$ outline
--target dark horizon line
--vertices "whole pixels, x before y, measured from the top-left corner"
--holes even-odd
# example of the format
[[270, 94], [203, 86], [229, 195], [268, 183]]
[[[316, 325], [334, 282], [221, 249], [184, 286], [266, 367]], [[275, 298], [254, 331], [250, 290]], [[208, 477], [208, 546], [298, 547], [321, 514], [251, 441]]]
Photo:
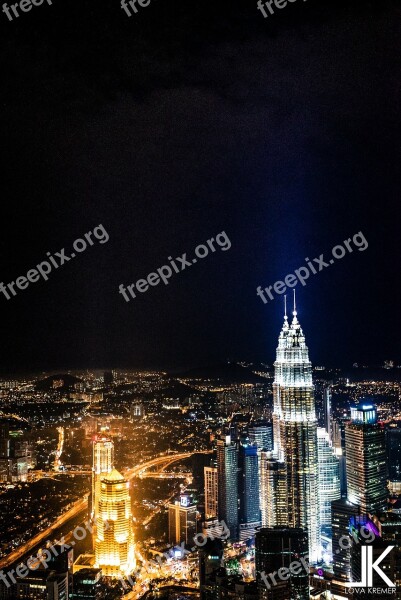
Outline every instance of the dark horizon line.
[[[270, 370], [274, 368], [274, 361], [268, 364], [266, 361], [232, 360], [225, 360], [225, 361], [210, 363], [200, 363], [182, 366], [152, 365], [121, 365], [105, 366], [62, 366], [55, 368], [50, 368], [46, 369], [42, 368], [26, 369], [21, 368], [11, 369], [0, 368], [0, 377], [3, 379], [11, 376], [24, 377], [30, 376], [35, 377], [41, 376], [46, 377], [51, 377], [57, 375], [64, 375], [87, 371], [92, 372], [110, 372], [114, 370], [120, 371], [135, 372], [147, 371], [157, 373], [163, 372], [170, 376], [179, 375], [184, 375], [188, 372], [203, 369], [211, 369], [226, 366], [230, 364], [235, 364], [239, 366], [241, 362], [248, 364], [257, 366], [268, 365], [266, 368]], [[321, 372], [330, 371], [346, 371], [350, 370], [357, 373], [366, 370], [382, 370], [388, 372], [401, 372], [401, 364], [399, 365], [395, 362], [394, 367], [385, 367], [383, 363], [370, 364], [364, 365], [358, 362], [358, 367], [354, 367], [355, 363], [339, 365], [317, 363], [312, 365], [312, 371], [319, 372], [319, 367], [324, 367]]]

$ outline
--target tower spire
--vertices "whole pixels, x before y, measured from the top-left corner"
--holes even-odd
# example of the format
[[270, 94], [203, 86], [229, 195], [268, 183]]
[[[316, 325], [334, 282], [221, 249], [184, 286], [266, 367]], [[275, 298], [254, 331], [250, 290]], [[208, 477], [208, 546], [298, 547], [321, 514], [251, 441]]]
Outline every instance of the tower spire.
[[293, 301], [293, 318], [292, 325], [290, 326], [295, 327], [299, 325], [299, 323], [297, 318], [296, 299], [296, 292], [294, 288], [293, 292], [294, 296]]
[[284, 317], [286, 321], [287, 319], [287, 295], [284, 295], [284, 303], [285, 309], [285, 313]]

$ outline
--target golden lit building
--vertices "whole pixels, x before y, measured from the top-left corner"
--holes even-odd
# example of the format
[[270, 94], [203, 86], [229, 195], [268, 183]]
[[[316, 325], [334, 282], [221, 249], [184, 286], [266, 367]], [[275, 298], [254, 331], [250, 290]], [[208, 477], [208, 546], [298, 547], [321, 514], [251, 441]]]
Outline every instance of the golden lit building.
[[207, 520], [212, 518], [216, 518], [218, 514], [218, 482], [217, 467], [204, 467], [205, 495], [205, 517]]
[[93, 446], [93, 468], [92, 491], [92, 518], [97, 511], [97, 501], [99, 496], [101, 476], [106, 474], [110, 474], [113, 468], [114, 460], [114, 443], [108, 438], [103, 436], [99, 436], [94, 439]]
[[132, 525], [131, 500], [129, 490], [129, 482], [114, 468], [110, 473], [105, 473], [100, 476], [99, 492], [96, 502], [94, 539], [95, 555], [95, 568], [101, 568], [104, 576], [116, 577], [129, 575], [135, 567], [134, 544]]

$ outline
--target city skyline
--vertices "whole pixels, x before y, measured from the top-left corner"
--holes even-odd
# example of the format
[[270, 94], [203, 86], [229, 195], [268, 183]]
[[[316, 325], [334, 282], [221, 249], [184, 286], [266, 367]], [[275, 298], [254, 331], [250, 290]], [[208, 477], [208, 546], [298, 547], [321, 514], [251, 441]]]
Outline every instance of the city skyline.
[[357, 596], [401, 600], [401, 317], [399, 164], [401, 12], [398, 0], [251, 0], [246, 2], [169, 0], [18, 0], [0, 9], [2, 75], [0, 125], [4, 142], [0, 268], [1, 343], [0, 348], [0, 600], [355, 600]]

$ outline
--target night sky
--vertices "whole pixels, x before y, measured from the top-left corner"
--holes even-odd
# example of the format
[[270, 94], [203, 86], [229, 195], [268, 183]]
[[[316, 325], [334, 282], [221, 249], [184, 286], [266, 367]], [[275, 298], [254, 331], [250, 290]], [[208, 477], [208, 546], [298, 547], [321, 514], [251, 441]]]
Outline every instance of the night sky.
[[[92, 367], [159, 367], [177, 369], [218, 363], [227, 359], [273, 362], [283, 311], [282, 295], [265, 305], [256, 294], [256, 288], [269, 286], [305, 264], [305, 259], [331, 254], [331, 248], [362, 231], [370, 246], [364, 251], [354, 251], [297, 287], [298, 311], [314, 364], [347, 365], [354, 363], [380, 364], [388, 358], [401, 362], [400, 331], [400, 129], [401, 5], [399, 1], [297, 0], [265, 20], [252, 0], [156, 0], [129, 19], [116, 0], [52, 0], [11, 21], [1, 12], [1, 116], [3, 136], [0, 282], [14, 281], [63, 247], [70, 253], [74, 240], [102, 224], [111, 239], [95, 245], [7, 301], [1, 293], [1, 373]], [[130, 285], [168, 263], [167, 256], [194, 255], [194, 248], [224, 230], [232, 243], [230, 250], [216, 252], [128, 303], [118, 291], [119, 284]]]

